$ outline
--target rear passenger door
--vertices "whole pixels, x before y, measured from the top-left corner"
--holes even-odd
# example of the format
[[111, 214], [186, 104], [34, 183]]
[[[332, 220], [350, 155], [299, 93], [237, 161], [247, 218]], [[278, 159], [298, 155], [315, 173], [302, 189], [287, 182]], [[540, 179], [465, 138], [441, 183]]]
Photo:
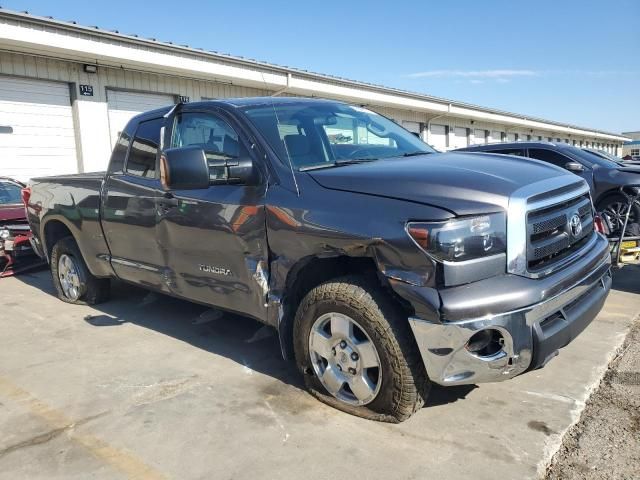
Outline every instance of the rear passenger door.
[[[112, 165], [105, 181], [102, 198], [102, 226], [111, 254], [111, 264], [116, 274], [123, 279], [160, 290], [168, 290], [163, 277], [165, 262], [156, 240], [156, 230], [157, 222], [156, 205], [160, 192], [160, 183], [158, 169], [158, 151], [160, 139], [160, 132], [165, 120], [161, 117], [141, 121], [136, 127], [134, 131], [126, 130], [122, 133], [114, 150]], [[122, 148], [126, 151], [124, 164], [119, 166], [117, 156], [122, 154]]]

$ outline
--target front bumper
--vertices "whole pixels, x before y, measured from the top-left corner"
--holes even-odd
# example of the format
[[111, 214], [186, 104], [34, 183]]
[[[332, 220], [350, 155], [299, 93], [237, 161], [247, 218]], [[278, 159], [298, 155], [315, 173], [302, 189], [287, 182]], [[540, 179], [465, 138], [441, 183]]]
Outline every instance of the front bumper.
[[[496, 314], [487, 314], [470, 319], [435, 321], [414, 317], [409, 320], [430, 379], [440, 385], [456, 385], [498, 381], [511, 378], [528, 370], [541, 367], [579, 334], [594, 319], [601, 309], [611, 288], [610, 256], [598, 255], [598, 263], [591, 266], [571, 285], [537, 303]], [[489, 328], [499, 331], [505, 342], [497, 353], [488, 356], [479, 356], [468, 351], [466, 346], [470, 338], [477, 332]], [[446, 310], [446, 296], [443, 296], [442, 310]], [[486, 296], [495, 296], [495, 292], [485, 292]], [[518, 297], [518, 291], [508, 292]], [[527, 282], [540, 282], [529, 278]]]

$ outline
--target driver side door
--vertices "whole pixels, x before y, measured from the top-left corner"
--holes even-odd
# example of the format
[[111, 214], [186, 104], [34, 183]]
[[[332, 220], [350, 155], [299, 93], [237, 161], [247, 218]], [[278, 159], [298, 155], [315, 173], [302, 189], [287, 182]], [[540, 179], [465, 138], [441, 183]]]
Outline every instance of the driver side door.
[[[566, 170], [566, 165], [571, 162], [580, 163], [573, 159], [558, 152], [549, 149], [535, 148], [528, 148], [528, 155], [529, 157], [550, 163]], [[593, 179], [592, 170], [583, 164], [584, 169], [580, 172], [571, 172], [586, 180], [591, 190], [593, 191]]]
[[268, 274], [265, 210], [266, 181], [261, 181], [256, 185], [233, 184], [226, 181], [224, 164], [253, 154], [250, 141], [236, 123], [221, 110], [190, 110], [187, 106], [172, 115], [166, 124], [165, 148], [199, 147], [203, 149], [209, 165], [210, 186], [206, 188], [164, 191], [164, 207], [159, 211], [158, 242], [166, 260], [171, 293], [188, 299], [248, 315], [263, 321], [266, 317], [266, 301]]

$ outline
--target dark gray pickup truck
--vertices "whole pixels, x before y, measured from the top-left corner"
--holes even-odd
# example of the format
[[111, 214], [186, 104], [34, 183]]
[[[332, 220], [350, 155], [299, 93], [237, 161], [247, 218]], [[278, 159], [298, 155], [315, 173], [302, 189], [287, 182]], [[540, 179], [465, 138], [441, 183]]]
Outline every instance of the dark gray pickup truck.
[[284, 357], [294, 358], [312, 395], [342, 410], [371, 419], [394, 422], [405, 420], [423, 405], [431, 384], [456, 385], [503, 380], [540, 367], [580, 333], [600, 311], [612, 284], [607, 240], [597, 231], [588, 185], [582, 179], [559, 168], [528, 159], [486, 154], [482, 159], [467, 153], [439, 154], [393, 122], [366, 109], [332, 101], [270, 97], [181, 104], [135, 116], [121, 133], [106, 173], [33, 179], [27, 209], [36, 250], [50, 262], [54, 285], [63, 302], [95, 304], [108, 299], [110, 279], [119, 279], [156, 291], [255, 318], [278, 330]]

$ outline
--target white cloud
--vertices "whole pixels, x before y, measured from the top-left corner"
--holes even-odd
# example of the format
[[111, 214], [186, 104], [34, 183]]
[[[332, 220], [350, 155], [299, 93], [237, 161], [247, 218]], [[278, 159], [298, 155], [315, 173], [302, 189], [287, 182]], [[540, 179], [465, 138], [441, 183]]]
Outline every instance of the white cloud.
[[514, 77], [528, 77], [539, 76], [540, 72], [532, 70], [498, 69], [493, 70], [435, 70], [412, 73], [406, 76], [413, 78], [421, 78], [454, 77], [462, 78], [489, 79], [502, 79]]

